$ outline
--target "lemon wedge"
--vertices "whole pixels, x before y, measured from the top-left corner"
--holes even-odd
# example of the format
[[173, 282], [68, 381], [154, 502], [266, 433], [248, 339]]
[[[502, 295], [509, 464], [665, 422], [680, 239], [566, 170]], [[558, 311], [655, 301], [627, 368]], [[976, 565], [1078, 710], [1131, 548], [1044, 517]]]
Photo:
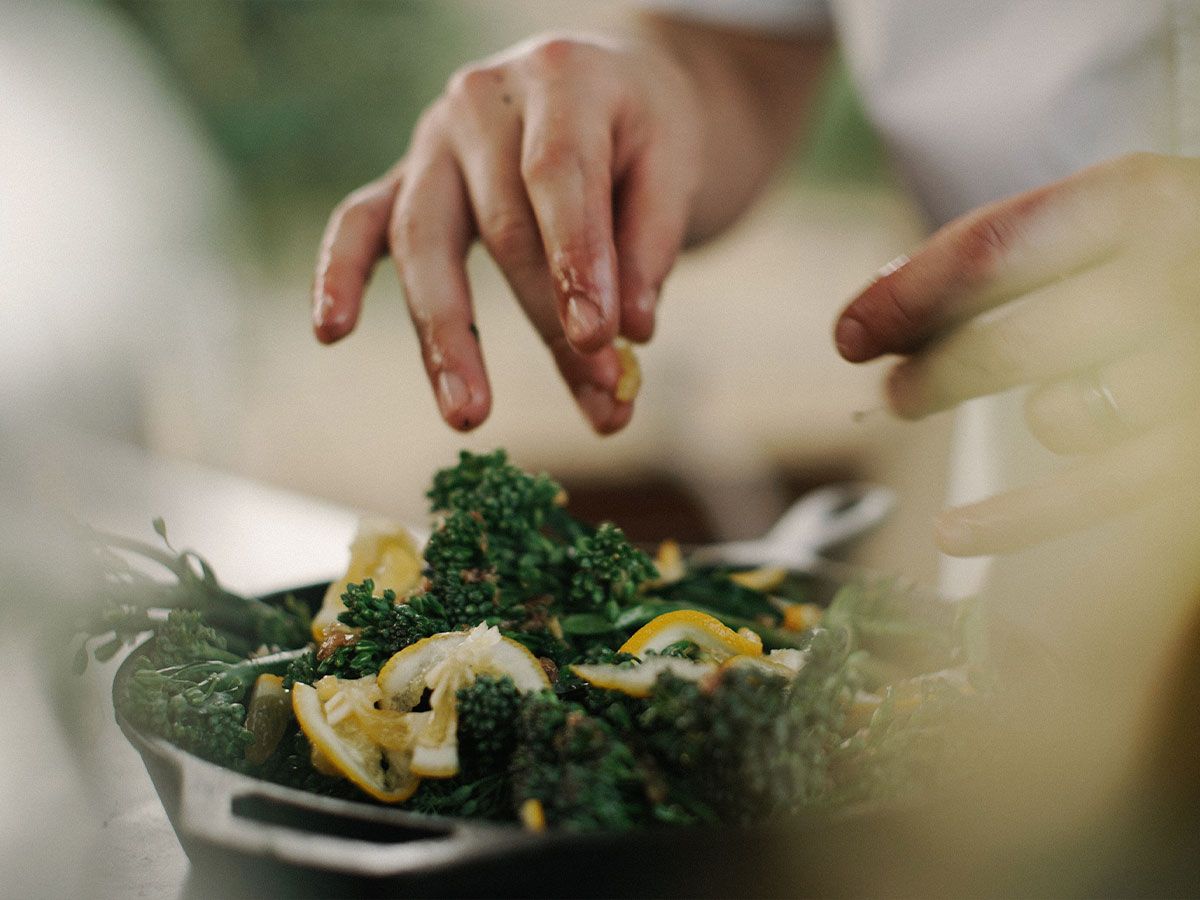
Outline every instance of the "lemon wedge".
[[700, 681], [717, 673], [718, 667], [716, 663], [706, 663], [672, 656], [652, 656], [640, 664], [628, 666], [605, 664], [577, 664], [570, 667], [572, 672], [591, 686], [607, 690], [615, 690], [633, 697], [644, 698], [650, 696], [659, 675], [669, 672], [677, 677], [691, 681]]
[[[406, 717], [373, 707], [380, 695], [374, 678], [347, 680], [327, 676], [312, 686], [297, 682], [292, 688], [292, 705], [297, 721], [313, 748], [315, 765], [319, 770], [338, 774], [349, 780], [369, 795], [385, 803], [399, 803], [411, 797], [419, 785], [419, 779], [411, 770], [411, 747], [415, 727], [425, 718], [420, 714]], [[388, 747], [379, 742], [381, 721], [387, 721]]]
[[457, 730], [457, 691], [475, 680], [480, 675], [509, 676], [521, 693], [550, 688], [549, 679], [539, 660], [523, 645], [501, 635], [498, 629], [480, 624], [470, 631], [438, 634], [417, 642], [395, 654], [382, 668], [377, 677], [377, 685], [388, 709], [403, 713], [413, 710], [428, 689], [430, 710], [413, 736], [411, 771], [420, 776], [446, 779], [458, 773]]
[[358, 584], [369, 578], [373, 580], [377, 597], [386, 589], [394, 590], [398, 599], [407, 596], [421, 582], [422, 558], [410, 533], [402, 525], [382, 519], [363, 519], [359, 524], [357, 532], [350, 546], [350, 561], [344, 577], [330, 585], [326, 592], [320, 609], [311, 622], [313, 637], [318, 643], [323, 640], [325, 630], [338, 622], [337, 616], [347, 608], [340, 598], [350, 583]]
[[756, 635], [752, 638], [727, 627], [713, 616], [693, 610], [681, 610], [666, 613], [656, 617], [632, 635], [620, 648], [620, 652], [642, 657], [651, 652], [660, 651], [673, 644], [682, 641], [689, 641], [697, 645], [701, 651], [719, 662], [736, 655], [761, 656], [763, 651], [761, 639]]

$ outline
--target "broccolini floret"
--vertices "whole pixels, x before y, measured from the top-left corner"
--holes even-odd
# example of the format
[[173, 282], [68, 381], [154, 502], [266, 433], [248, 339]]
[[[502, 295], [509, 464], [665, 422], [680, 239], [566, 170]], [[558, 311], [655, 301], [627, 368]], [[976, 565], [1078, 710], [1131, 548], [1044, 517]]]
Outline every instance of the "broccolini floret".
[[571, 830], [626, 829], [644, 822], [646, 787], [644, 774], [629, 743], [625, 742], [606, 721], [588, 714], [580, 705], [562, 702], [551, 692], [524, 696], [518, 724], [518, 741], [512, 764], [513, 798], [517, 808], [530, 799], [540, 801], [548, 825]]
[[232, 663], [239, 662], [241, 658], [227, 649], [227, 640], [206, 624], [200, 612], [186, 609], [175, 609], [170, 611], [166, 621], [158, 630], [148, 658], [155, 668], [178, 666], [197, 661], [222, 661]]
[[339, 621], [350, 630], [346, 633], [337, 633], [317, 650], [311, 672], [298, 666], [292, 671], [293, 680], [309, 682], [325, 675], [354, 678], [375, 674], [393, 654], [423, 638], [452, 629], [452, 624], [436, 598], [429, 595], [418, 595], [398, 604], [394, 590], [387, 589], [378, 597], [374, 595], [374, 582], [366, 578], [361, 584], [350, 584], [342, 595], [346, 610], [339, 614]]
[[143, 656], [125, 686], [122, 710], [134, 724], [162, 737], [186, 750], [211, 761], [235, 769], [245, 768], [245, 748], [252, 742], [253, 736], [244, 726], [246, 712], [243, 701], [259, 674], [283, 670], [300, 651], [232, 663], [212, 660], [202, 660], [158, 668], [151, 657]]
[[[164, 619], [154, 613], [164, 610], [192, 610], [201, 614], [205, 624], [220, 631], [227, 643], [227, 650], [244, 655], [264, 645], [278, 648], [299, 646], [307, 640], [311, 617], [306, 607], [289, 596], [281, 606], [232, 592], [220, 584], [207, 560], [190, 550], [178, 551], [169, 543], [164, 522], [157, 518], [152, 524], [163, 544], [163, 548], [117, 535], [91, 531], [86, 534], [86, 543], [96, 566], [96, 591], [99, 600], [95, 612], [77, 626], [86, 639], [75, 660], [81, 671], [88, 659], [87, 644], [98, 661], [105, 661], [149, 632], [157, 632], [164, 627]], [[159, 567], [169, 578], [164, 581], [148, 573], [143, 565], [133, 565], [131, 559]]]
[[672, 785], [670, 796], [675, 815], [705, 821], [749, 822], [828, 803], [836, 788], [831, 764], [845, 738], [841, 726], [856, 685], [845, 636], [825, 629], [814, 636], [805, 665], [793, 679], [749, 668], [727, 670], [714, 685], [685, 681], [668, 674], [662, 675], [637, 722], [647, 746]]
[[574, 572], [571, 578], [567, 605], [573, 609], [595, 609], [611, 606], [614, 620], [618, 608], [632, 602], [641, 583], [657, 576], [657, 571], [647, 555], [630, 544], [621, 530], [614, 525], [605, 523], [601, 525], [593, 535], [581, 538], [576, 543], [574, 550]]
[[517, 718], [521, 704], [520, 694], [511, 678], [506, 675], [498, 679], [482, 674], [474, 682], [459, 689], [456, 696], [458, 724], [458, 756], [463, 777], [469, 779], [507, 770], [517, 739]]
[[[490, 569], [496, 573], [501, 591], [513, 604], [541, 593], [556, 592], [560, 587], [559, 571], [571, 539], [587, 531], [560, 509], [564, 496], [561, 487], [546, 476], [529, 474], [510, 464], [503, 449], [478, 456], [464, 451], [457, 465], [437, 472], [429, 494], [432, 512], [443, 520], [431, 539], [426, 558], [435, 574], [454, 569], [471, 568]], [[459, 561], [477, 547], [476, 536], [481, 535], [485, 559], [467, 565]], [[447, 549], [456, 550], [459, 556], [447, 560]]]

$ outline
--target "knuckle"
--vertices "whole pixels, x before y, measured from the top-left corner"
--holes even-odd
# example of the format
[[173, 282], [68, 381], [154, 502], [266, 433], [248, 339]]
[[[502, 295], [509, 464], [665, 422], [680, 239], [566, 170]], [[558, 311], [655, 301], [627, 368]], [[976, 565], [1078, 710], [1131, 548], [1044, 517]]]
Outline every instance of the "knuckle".
[[367, 185], [354, 191], [337, 204], [331, 216], [332, 220], [347, 226], [354, 227], [369, 223], [372, 218], [370, 199], [371, 186]]
[[577, 40], [558, 35], [548, 35], [537, 40], [531, 48], [528, 57], [535, 68], [545, 73], [556, 73], [567, 69], [583, 52], [584, 44]]
[[542, 134], [532, 139], [522, 153], [521, 162], [521, 177], [528, 183], [542, 182], [556, 178], [566, 172], [580, 167], [581, 154], [577, 143], [573, 138], [563, 135]]
[[498, 66], [484, 64], [472, 64], [459, 69], [448, 80], [445, 94], [450, 103], [458, 108], [475, 109], [504, 79], [504, 73]]
[[873, 291], [875, 300], [870, 315], [858, 315], [854, 317], [868, 330], [875, 330], [880, 324], [892, 335], [916, 335], [924, 330], [919, 320], [911, 294], [906, 288], [903, 278], [896, 274], [883, 277], [874, 284]]
[[441, 98], [421, 112], [414, 125], [410, 142], [410, 146], [417, 146], [421, 144], [437, 140], [437, 135], [444, 130], [444, 125], [446, 121], [446, 98]]
[[1063, 407], [1062, 385], [1052, 385], [1034, 389], [1026, 395], [1023, 409], [1026, 425], [1036, 440], [1052, 452], [1061, 454], [1070, 452], [1073, 447], [1069, 425], [1073, 418]]
[[421, 218], [409, 204], [404, 203], [397, 206], [391, 218], [388, 231], [389, 243], [393, 254], [399, 263], [418, 254], [429, 244], [429, 236]]
[[975, 347], [966, 349], [958, 355], [960, 362], [988, 384], [999, 384], [1006, 385], [1015, 380], [1027, 365], [1035, 336], [1026, 334], [1024, 330], [1010, 322], [1003, 322], [989, 328]]
[[519, 211], [508, 208], [501, 208], [489, 212], [481, 218], [479, 225], [481, 237], [488, 250], [497, 261], [512, 262], [525, 260], [536, 255], [540, 248], [536, 235], [528, 218]]
[[1188, 161], [1146, 152], [1140, 152], [1123, 157], [1116, 162], [1116, 175], [1127, 188], [1126, 202], [1129, 213], [1134, 217], [1151, 225], [1156, 233], [1169, 235], [1178, 229], [1194, 231], [1200, 220], [1197, 213], [1197, 194], [1200, 189], [1195, 173], [1194, 164]]
[[978, 217], [966, 224], [957, 242], [957, 262], [969, 280], [986, 277], [1000, 260], [1013, 248], [1017, 239], [1017, 227], [1011, 218], [989, 214]]
[[1114, 167], [1119, 175], [1130, 184], [1143, 186], [1153, 183], [1157, 177], [1164, 158], [1158, 154], [1142, 151], [1127, 154], [1118, 158], [1114, 163]]

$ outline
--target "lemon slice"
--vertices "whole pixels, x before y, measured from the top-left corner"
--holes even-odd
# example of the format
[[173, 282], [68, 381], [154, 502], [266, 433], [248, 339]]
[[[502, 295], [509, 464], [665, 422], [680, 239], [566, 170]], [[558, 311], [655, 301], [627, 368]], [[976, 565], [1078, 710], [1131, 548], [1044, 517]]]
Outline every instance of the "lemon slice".
[[799, 671], [799, 666], [789, 657], [776, 657], [777, 650], [765, 656], [738, 655], [731, 657], [720, 664], [720, 671], [724, 672], [733, 669], [751, 669], [790, 679]]
[[438, 634], [417, 642], [395, 654], [382, 668], [377, 677], [377, 684], [388, 708], [403, 713], [413, 709], [430, 689], [430, 711], [417, 729], [412, 746], [411, 770], [418, 775], [434, 778], [453, 777], [459, 770], [457, 747], [457, 691], [475, 680], [480, 675], [509, 676], [521, 693], [549, 688], [549, 679], [539, 660], [524, 646], [500, 634], [498, 628], [481, 625], [469, 631]]
[[684, 578], [687, 572], [680, 545], [676, 541], [669, 539], [660, 543], [654, 558], [654, 564], [659, 576], [643, 583], [641, 590], [646, 591], [676, 583]]
[[654, 656], [637, 665], [623, 666], [607, 664], [577, 664], [570, 667], [572, 672], [594, 687], [621, 692], [633, 697], [645, 698], [650, 695], [659, 676], [664, 673], [669, 672], [677, 677], [691, 681], [700, 681], [717, 673], [719, 667], [714, 663], [705, 663], [682, 658], [666, 656]]
[[350, 547], [350, 561], [345, 576], [330, 585], [325, 594], [321, 608], [312, 620], [312, 631], [314, 639], [319, 642], [323, 639], [325, 630], [338, 622], [337, 616], [347, 608], [340, 597], [350, 583], [358, 584], [369, 578], [374, 582], [376, 595], [380, 597], [385, 589], [392, 589], [400, 599], [410, 593], [419, 583], [422, 569], [422, 558], [412, 537], [406, 529], [396, 523], [380, 519], [365, 519], [359, 522], [358, 530]]
[[663, 614], [652, 620], [632, 635], [621, 648], [620, 652], [642, 657], [651, 652], [660, 651], [673, 644], [682, 641], [690, 641], [718, 662], [738, 654], [757, 656], [762, 655], [762, 641], [756, 634], [752, 639], [727, 627], [713, 616], [693, 610], [681, 610]]
[[245, 726], [255, 739], [245, 750], [245, 759], [252, 764], [260, 764], [266, 761], [276, 749], [290, 721], [292, 713], [288, 695], [284, 689], [282, 676], [263, 672], [256, 680], [247, 707]]
[[798, 632], [806, 631], [819, 625], [824, 614], [824, 610], [818, 605], [811, 603], [794, 603], [786, 606], [783, 611], [782, 627], [786, 630]]
[[[298, 682], [292, 688], [292, 703], [297, 722], [314, 748], [314, 765], [323, 771], [333, 770], [373, 797], [385, 803], [399, 803], [411, 797], [419, 784], [419, 778], [410, 770], [411, 753], [406, 749], [393, 749], [382, 746], [363, 728], [356, 713], [359, 706], [370, 697], [373, 679], [342, 680], [326, 676], [314, 687]], [[411, 735], [406, 735], [406, 740], [396, 742], [402, 745], [411, 744]]]
[[778, 587], [785, 579], [787, 575], [787, 569], [780, 567], [764, 567], [755, 569], [732, 573], [728, 576], [729, 580], [742, 587], [761, 592], [768, 592]]

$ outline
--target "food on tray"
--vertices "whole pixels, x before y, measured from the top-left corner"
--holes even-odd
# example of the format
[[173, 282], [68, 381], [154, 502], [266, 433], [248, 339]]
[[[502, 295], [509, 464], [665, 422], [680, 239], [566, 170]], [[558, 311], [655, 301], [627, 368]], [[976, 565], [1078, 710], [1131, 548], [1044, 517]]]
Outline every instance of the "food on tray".
[[[422, 553], [398, 526], [367, 523], [353, 543], [347, 574], [330, 588], [315, 618], [293, 597], [275, 606], [227, 592], [199, 556], [170, 548], [162, 523], [155, 523], [166, 549], [97, 535], [107, 604], [88, 628], [102, 659], [149, 631], [155, 638], [136, 651], [135, 669], [117, 703], [135, 726], [225, 767], [301, 789], [424, 812], [523, 823], [527, 828], [621, 829], [658, 823], [745, 823], [788, 814], [919, 795], [936, 787], [960, 747], [951, 727], [987, 713], [988, 682], [976, 617], [965, 604], [957, 617], [917, 612], [902, 592], [886, 584], [848, 585], [824, 608], [815, 604], [805, 577], [785, 571], [692, 567], [678, 545], [665, 541], [652, 560], [611, 523], [590, 527], [568, 514], [564, 492], [550, 478], [520, 471], [501, 452], [461, 455], [458, 464], [436, 473], [429, 495], [436, 525]], [[131, 555], [164, 567], [174, 580], [164, 585], [130, 562]]]

